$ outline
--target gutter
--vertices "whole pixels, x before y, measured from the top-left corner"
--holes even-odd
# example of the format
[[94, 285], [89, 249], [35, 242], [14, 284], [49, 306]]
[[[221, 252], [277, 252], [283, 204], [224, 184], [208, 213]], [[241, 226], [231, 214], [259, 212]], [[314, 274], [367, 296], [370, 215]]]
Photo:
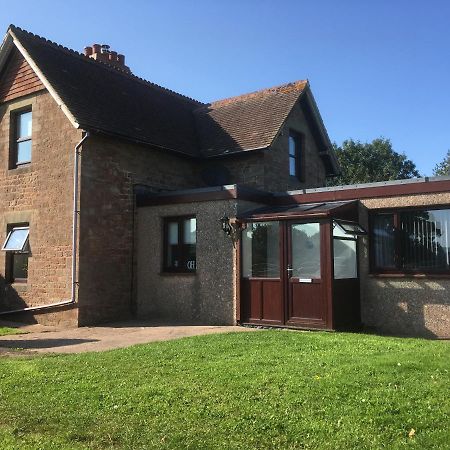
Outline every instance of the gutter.
[[57, 302], [40, 306], [27, 307], [18, 309], [0, 312], [0, 315], [10, 314], [28, 311], [35, 311], [74, 304], [76, 301], [76, 286], [78, 285], [77, 274], [77, 250], [78, 228], [78, 218], [79, 212], [78, 208], [79, 164], [79, 159], [81, 154], [80, 149], [85, 141], [90, 135], [86, 130], [83, 137], [76, 145], [74, 149], [74, 159], [73, 182], [73, 211], [72, 234], [72, 258], [71, 277], [72, 281], [71, 285], [71, 298], [68, 300], [64, 300]]

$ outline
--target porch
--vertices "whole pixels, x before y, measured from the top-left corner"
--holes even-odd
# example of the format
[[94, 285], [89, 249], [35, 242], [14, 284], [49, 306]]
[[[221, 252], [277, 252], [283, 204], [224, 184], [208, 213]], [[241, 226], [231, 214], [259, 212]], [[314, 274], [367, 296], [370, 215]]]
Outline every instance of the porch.
[[242, 230], [240, 254], [241, 269], [240, 284], [240, 323], [258, 325], [313, 329], [358, 329], [361, 323], [360, 306], [360, 290], [358, 260], [358, 237], [366, 233], [358, 223], [358, 201], [316, 203], [281, 207], [267, 207], [256, 210], [240, 218]]

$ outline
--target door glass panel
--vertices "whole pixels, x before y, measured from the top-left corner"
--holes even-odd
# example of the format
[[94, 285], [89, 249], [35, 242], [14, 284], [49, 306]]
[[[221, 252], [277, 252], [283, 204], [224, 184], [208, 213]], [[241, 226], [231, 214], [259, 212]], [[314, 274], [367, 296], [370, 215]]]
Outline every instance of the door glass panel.
[[243, 277], [280, 278], [279, 233], [279, 222], [259, 222], [248, 224], [242, 235], [242, 267]]
[[292, 226], [292, 267], [293, 269], [292, 276], [300, 278], [321, 278], [320, 249], [320, 223], [307, 223], [305, 224], [297, 224]]
[[335, 238], [333, 243], [334, 247], [334, 279], [348, 279], [357, 278], [357, 269], [356, 240], [351, 240], [337, 239]]

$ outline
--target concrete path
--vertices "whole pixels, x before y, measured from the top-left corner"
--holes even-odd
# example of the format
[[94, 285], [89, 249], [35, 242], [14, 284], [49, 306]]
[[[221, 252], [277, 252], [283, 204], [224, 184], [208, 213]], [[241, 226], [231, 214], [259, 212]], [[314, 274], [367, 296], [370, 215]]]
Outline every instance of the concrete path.
[[175, 339], [191, 336], [218, 333], [248, 331], [252, 329], [235, 326], [218, 326], [164, 325], [146, 322], [126, 322], [93, 327], [84, 327], [67, 329], [58, 329], [54, 327], [45, 327], [41, 325], [35, 325], [20, 327], [27, 334], [0, 336], [0, 354], [17, 354], [14, 350], [20, 349], [20, 354], [29, 353], [67, 353], [94, 352], [126, 347], [137, 344]]

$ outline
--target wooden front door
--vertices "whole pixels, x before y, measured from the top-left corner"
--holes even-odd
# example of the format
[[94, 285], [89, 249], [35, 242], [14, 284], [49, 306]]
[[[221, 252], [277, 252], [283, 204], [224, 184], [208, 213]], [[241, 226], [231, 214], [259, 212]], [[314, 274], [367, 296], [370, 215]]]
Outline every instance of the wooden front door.
[[287, 325], [303, 327], [326, 327], [327, 305], [326, 278], [328, 274], [327, 265], [324, 258], [327, 243], [326, 234], [326, 223], [314, 222], [287, 223], [287, 231], [286, 235], [287, 245], [286, 257], [287, 261], [286, 316]]
[[244, 322], [259, 324], [275, 325], [279, 326], [285, 324], [284, 292], [282, 270], [280, 265], [282, 250], [282, 235], [280, 231], [280, 223], [276, 221], [266, 222], [250, 223], [242, 233], [241, 246], [241, 268], [242, 272], [241, 289], [242, 318]]
[[248, 224], [242, 235], [241, 260], [242, 273], [241, 288], [242, 321], [248, 323], [311, 328], [327, 328], [327, 285], [326, 278], [330, 276], [324, 255], [329, 242], [327, 235], [330, 231], [328, 222], [273, 221]]

